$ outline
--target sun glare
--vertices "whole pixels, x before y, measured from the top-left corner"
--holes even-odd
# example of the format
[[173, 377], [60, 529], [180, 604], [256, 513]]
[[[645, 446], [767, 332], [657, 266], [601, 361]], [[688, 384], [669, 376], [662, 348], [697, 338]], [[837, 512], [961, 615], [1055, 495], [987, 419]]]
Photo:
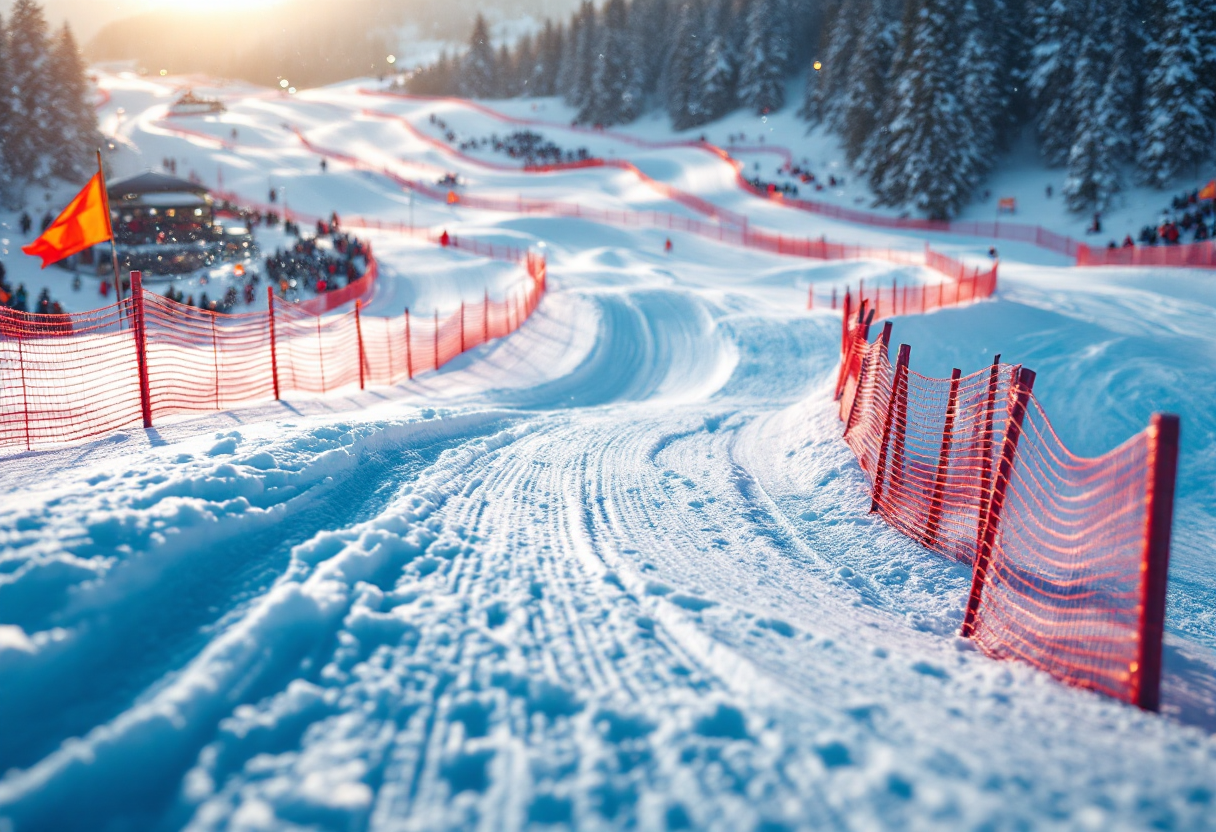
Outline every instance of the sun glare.
[[245, 10], [267, 8], [280, 5], [290, 5], [294, 0], [141, 0], [146, 11], [231, 12], [236, 9], [241, 9]]

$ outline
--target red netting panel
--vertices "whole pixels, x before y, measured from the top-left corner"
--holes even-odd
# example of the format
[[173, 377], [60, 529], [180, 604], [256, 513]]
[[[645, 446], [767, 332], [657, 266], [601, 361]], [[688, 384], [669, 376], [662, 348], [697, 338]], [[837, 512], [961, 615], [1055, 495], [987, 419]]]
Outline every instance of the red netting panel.
[[275, 310], [276, 344], [280, 392], [294, 391], [323, 394], [359, 382], [359, 364], [358, 337], [354, 313], [320, 317], [295, 308], [276, 304]]
[[361, 324], [364, 347], [365, 378], [366, 384], [392, 385], [409, 376], [406, 345], [405, 315], [399, 317], [389, 318], [362, 317]]
[[863, 355], [854, 399], [846, 413], [846, 426], [845, 441], [853, 450], [863, 470], [873, 480], [883, 443], [885, 421], [890, 401], [894, 374], [886, 346], [881, 340], [868, 346]]
[[467, 333], [463, 314], [458, 310], [446, 318], [440, 320], [436, 353], [436, 369], [443, 366], [463, 352]]
[[149, 390], [153, 418], [172, 413], [220, 410], [242, 403], [273, 398], [274, 392], [268, 316], [266, 312], [225, 315], [198, 309], [145, 292], [144, 301]]
[[1196, 243], [1179, 245], [1145, 246], [1140, 245], [1114, 249], [1104, 248], [1094, 248], [1081, 244], [1077, 253], [1077, 266], [1143, 266], [1198, 267], [1208, 268], [1216, 266], [1216, 244], [1209, 240]]
[[1026, 415], [990, 564], [983, 587], [973, 638], [988, 655], [1021, 659], [1066, 682], [1127, 700], [1138, 687], [1142, 589], [1149, 469], [1148, 433], [1142, 433], [1098, 459], [1080, 459], [1069, 452], [1053, 431], [1044, 412], [1032, 396]]
[[886, 520], [909, 537], [939, 553], [967, 564], [974, 564], [981, 531], [981, 519], [986, 512], [1007, 420], [1008, 398], [1018, 368], [1002, 364], [959, 380], [930, 378], [905, 370], [889, 425], [885, 450], [873, 482], [874, 503]]
[[91, 312], [62, 315], [41, 315], [0, 310], [0, 447], [29, 449], [94, 436], [141, 421], [138, 368], [130, 300]]

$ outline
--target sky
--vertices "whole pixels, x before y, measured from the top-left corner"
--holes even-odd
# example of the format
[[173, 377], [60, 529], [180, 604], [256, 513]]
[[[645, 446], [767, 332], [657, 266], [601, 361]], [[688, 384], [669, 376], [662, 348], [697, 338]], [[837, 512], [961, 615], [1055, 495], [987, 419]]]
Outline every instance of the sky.
[[[104, 24], [135, 14], [168, 9], [225, 11], [237, 8], [263, 7], [283, 3], [289, 3], [295, 0], [42, 0], [48, 20], [57, 29], [65, 20], [70, 23], [80, 43], [88, 42]], [[2, 6], [6, 14], [11, 11], [12, 0], [2, 0]]]

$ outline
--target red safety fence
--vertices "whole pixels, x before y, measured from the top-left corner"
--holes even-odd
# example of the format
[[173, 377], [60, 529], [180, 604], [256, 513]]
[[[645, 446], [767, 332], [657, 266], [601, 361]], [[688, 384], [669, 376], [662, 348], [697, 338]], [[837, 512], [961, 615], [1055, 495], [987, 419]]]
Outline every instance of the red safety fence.
[[895, 364], [889, 358], [890, 322], [873, 344], [867, 339], [874, 316], [867, 301], [855, 314], [850, 296], [845, 303], [841, 369], [837, 387], [845, 438], [871, 483], [872, 507], [897, 530], [931, 550], [973, 566], [973, 583], [962, 632], [991, 657], [1020, 659], [1069, 684], [1091, 689], [1154, 711], [1159, 705], [1162, 640], [1179, 423], [1175, 416], [1157, 414], [1148, 429], [1101, 457], [1086, 460], [1071, 453], [1058, 438], [1033, 392], [1034, 372], [995, 359], [991, 367], [966, 377], [956, 369], [950, 379], [927, 378], [910, 370], [910, 347], [901, 346]]
[[1179, 245], [1145, 246], [1138, 245], [1121, 248], [1092, 248], [1086, 245], [1080, 245], [1077, 257], [1077, 266], [1142, 266], [1216, 268], [1216, 243], [1210, 240], [1196, 243]]
[[847, 298], [852, 304], [865, 303], [878, 320], [901, 315], [922, 314], [943, 308], [964, 305], [993, 296], [998, 288], [998, 267], [995, 262], [986, 272], [939, 253], [926, 249], [925, 264], [949, 279], [933, 284], [900, 285], [895, 278], [887, 288], [873, 281], [868, 287], [864, 281], [843, 290], [831, 285], [813, 284], [808, 291], [808, 309], [842, 309]]
[[391, 384], [437, 369], [461, 353], [518, 329], [535, 309], [547, 288], [545, 258], [524, 252], [518, 258], [528, 277], [499, 300], [485, 296], [442, 317], [438, 312], [420, 317], [406, 308], [400, 317], [365, 317], [358, 296], [375, 281], [375, 262], [371, 259], [368, 275], [347, 287], [356, 303], [351, 311], [323, 316], [318, 310], [336, 307], [345, 289], [315, 299], [320, 305], [284, 303], [268, 286], [265, 310], [232, 315], [204, 311], [172, 301], [143, 289], [138, 271], [132, 273], [132, 296], [100, 311], [62, 315], [41, 315], [0, 310], [0, 448], [29, 449], [95, 436], [112, 430], [139, 424], [148, 427], [166, 415], [223, 410], [240, 404], [277, 399], [289, 392], [324, 394], [344, 387]]
[[[451, 103], [466, 107], [502, 122], [540, 128], [557, 129], [597, 135], [648, 149], [683, 147], [699, 149], [714, 154], [734, 167], [739, 187], [754, 195], [794, 209], [845, 222], [887, 229], [921, 231], [1028, 243], [1075, 259], [1082, 244], [1071, 238], [1038, 226], [1009, 222], [947, 221], [887, 216], [816, 201], [794, 198], [753, 186], [744, 175], [744, 165], [732, 157], [727, 150], [708, 142], [687, 140], [670, 142], [651, 142], [622, 132], [511, 117], [493, 110], [479, 103], [457, 98], [421, 96], [393, 91], [360, 89], [362, 95], [391, 97], [412, 100]], [[788, 162], [792, 157], [788, 150], [772, 146], [734, 147], [735, 152], [779, 152]]]

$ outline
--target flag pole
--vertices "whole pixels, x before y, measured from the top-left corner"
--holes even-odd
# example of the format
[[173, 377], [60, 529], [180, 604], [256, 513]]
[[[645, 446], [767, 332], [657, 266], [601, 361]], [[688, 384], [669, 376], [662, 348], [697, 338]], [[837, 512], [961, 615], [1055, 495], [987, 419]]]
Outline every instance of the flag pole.
[[99, 173], [101, 178], [103, 202], [107, 226], [110, 236], [112, 263], [114, 275], [114, 285], [116, 293], [116, 301], [122, 302], [122, 287], [116, 251], [116, 247], [111, 218], [110, 208], [101, 152], [100, 148], [97, 148], [97, 157]]

